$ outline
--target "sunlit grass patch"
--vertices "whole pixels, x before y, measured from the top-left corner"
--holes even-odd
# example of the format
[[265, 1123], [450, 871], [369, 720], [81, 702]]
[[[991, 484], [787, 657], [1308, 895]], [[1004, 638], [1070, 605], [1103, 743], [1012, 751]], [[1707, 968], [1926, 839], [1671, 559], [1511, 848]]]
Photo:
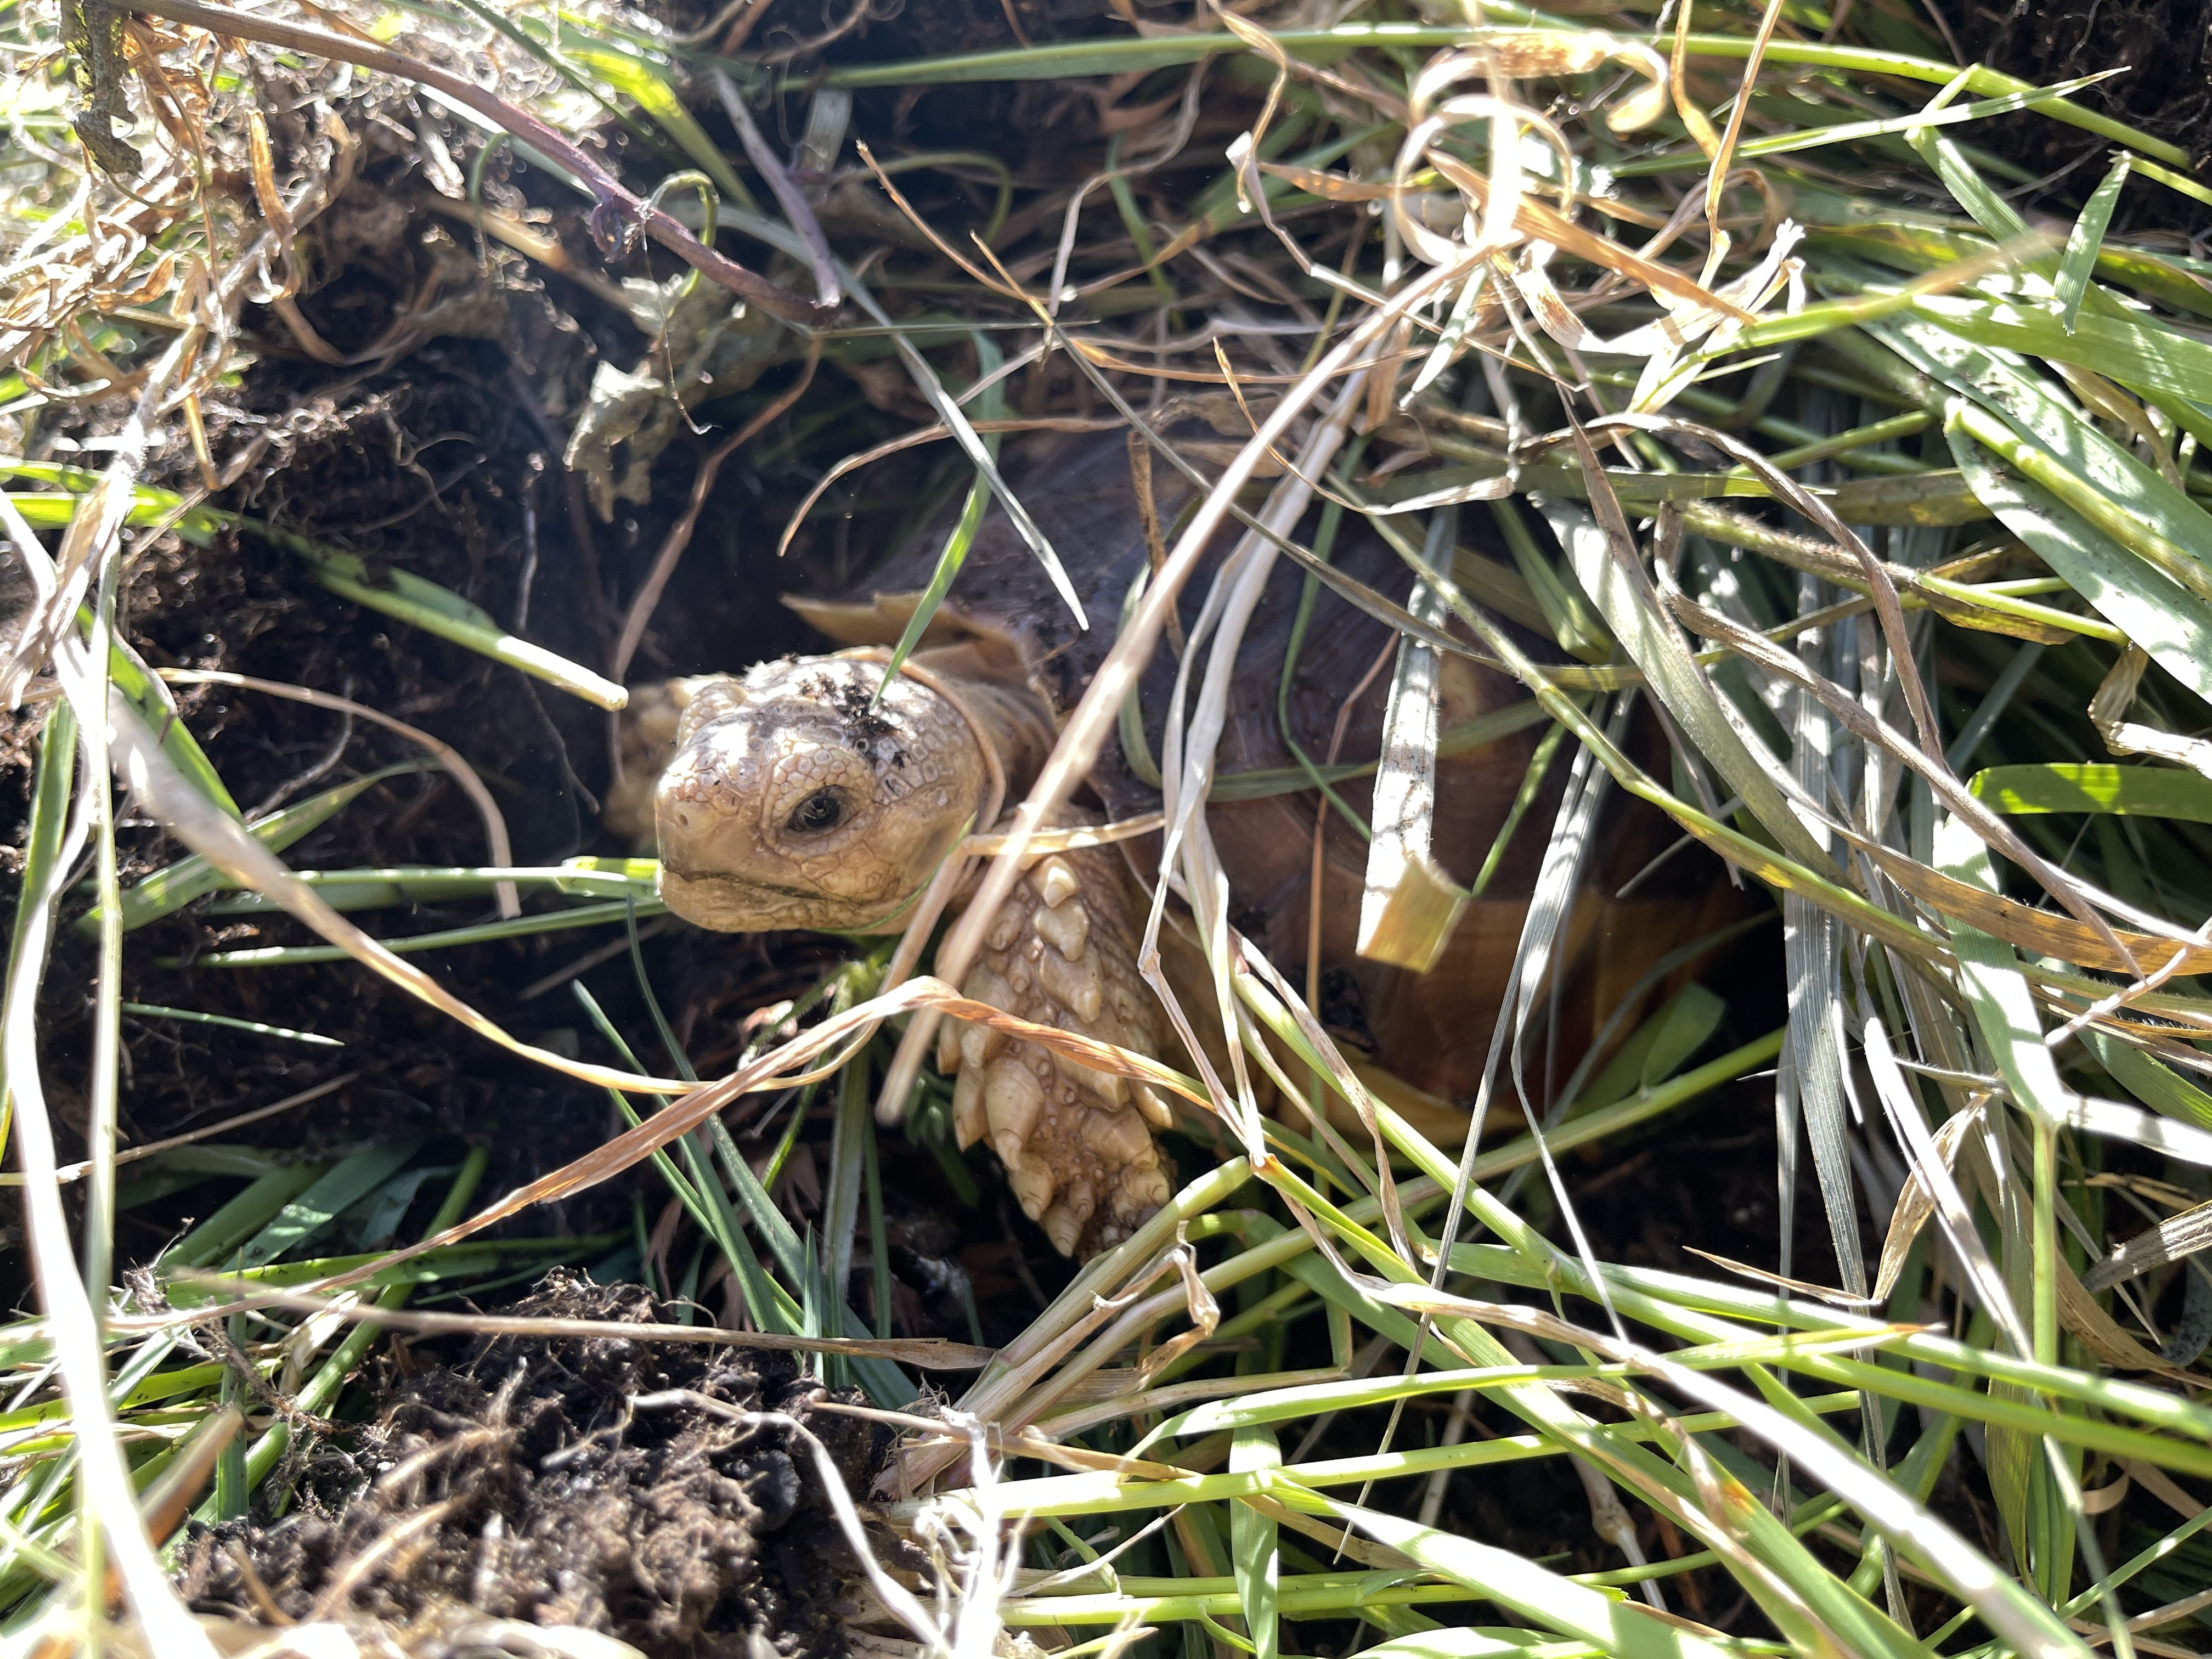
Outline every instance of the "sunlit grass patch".
[[[0, 1620], [52, 1650], [211, 1651], [160, 1549], [186, 1519], [265, 1518], [296, 1500], [289, 1453], [328, 1423], [403, 1303], [479, 1301], [556, 1265], [643, 1282], [686, 1322], [722, 1317], [898, 1434], [878, 1490], [854, 1492], [878, 1575], [853, 1616], [869, 1651], [1377, 1652], [1394, 1659], [1774, 1652], [1911, 1656], [2188, 1651], [2212, 1510], [2212, 266], [2147, 223], [2193, 224], [2205, 191], [2177, 148], [2089, 107], [2095, 76], [2031, 87], [1946, 52], [1911, 9], [1865, 3], [1602, 18], [1488, 6], [1480, 19], [1124, 9], [1080, 37], [795, 69], [732, 17], [688, 36], [641, 15], [416, 5], [17, 13], [4, 317], [10, 554], [30, 595], [0, 679], [40, 730], [0, 1039], [37, 1313], [0, 1336], [21, 1387], [0, 1415]], [[606, 712], [617, 707], [702, 518], [746, 468], [798, 457], [818, 485], [756, 533], [799, 544], [922, 444], [960, 507], [885, 677], [924, 639], [979, 528], [1003, 513], [1072, 608], [1082, 550], [1055, 546], [1000, 457], [1011, 433], [1123, 426], [1189, 509], [1151, 527], [1146, 577], [1010, 824], [978, 823], [957, 859], [981, 896], [860, 939], [702, 1075], [639, 924], [658, 922], [648, 859], [518, 862], [501, 802], [502, 759], [337, 690], [156, 666], [118, 605], [134, 552], [170, 537], [237, 545], [324, 595]], [[232, 501], [267, 443], [211, 422], [280, 344], [288, 362], [399, 374], [422, 341], [380, 335], [356, 358], [308, 319], [300, 258], [361, 163], [361, 125], [413, 88], [419, 148], [440, 234], [589, 297], [634, 353], [607, 360], [560, 436], [586, 514], [663, 488], [688, 422], [708, 437], [619, 599], [601, 662], [578, 661], [386, 557], [306, 534]], [[603, 1099], [615, 1130], [599, 1151], [504, 1194], [479, 1191], [486, 1161], [426, 1134], [305, 1160], [280, 1157], [282, 1116], [130, 1147], [125, 1021], [210, 1022], [344, 1066], [359, 1045], [225, 1006], [238, 975], [349, 963], [449, 1021], [457, 1068], [495, 1051]], [[983, 1206], [927, 1064], [942, 1018], [1002, 1028], [1172, 1096], [1182, 1183], [1133, 1237], [1073, 1272], [994, 1346], [964, 1268], [943, 1274], [965, 1328], [897, 1328], [903, 1271], [886, 1219], [908, 1161]], [[1474, 1133], [1416, 1119], [1326, 1023], [1318, 954], [1272, 962], [1244, 935], [1208, 806], [1310, 790], [1370, 841], [1366, 956], [1419, 969], [1435, 960], [1516, 838], [1541, 841]], [[1159, 795], [1165, 864], [1202, 981], [1154, 986], [1218, 1049], [1158, 1060], [1036, 1031], [957, 991], [1046, 812], [1082, 787], [1109, 736]], [[1611, 791], [1727, 861], [1770, 915], [1674, 940], [1626, 1011], [1578, 1053], [1547, 1052], [1547, 975], [1567, 951]], [[1239, 640], [1261, 590], [1327, 587], [1396, 634], [1382, 752], [1220, 766]], [[1578, 1204], [1577, 1170], [1686, 1133], [1692, 1111], [1771, 1101], [1782, 1149], [1774, 1248], [1755, 1263], [1618, 1260], [1630, 1231]], [[410, 746], [249, 817], [169, 688], [213, 683], [362, 718]], [[376, 800], [380, 785], [441, 770], [470, 797], [482, 862], [288, 868], [283, 855]], [[1036, 155], [921, 147], [869, 100], [1064, 82], [1098, 118]], [[1439, 762], [1539, 729], [1480, 875], [1432, 857]], [[2115, 148], [2077, 205], [2024, 208], [1997, 119], [2055, 121]], [[65, 1076], [43, 1037], [41, 981], [60, 970], [91, 1009], [81, 1123], [88, 1156], [64, 1166], [54, 1132]], [[572, 929], [571, 966], [477, 1003], [445, 963]], [[1576, 1494], [1549, 1553], [1477, 1533], [1485, 1482]], [[118, 1215], [197, 1184], [228, 1193], [190, 1231], [118, 1268]], [[530, 1236], [535, 1205], [627, 1179], [631, 1226], [589, 1237]], [[1778, 930], [1778, 1025], [1752, 993], [1691, 981], [1738, 937]], [[1441, 688], [1455, 658], [1515, 682], [1526, 700], [1455, 724]], [[1188, 670], [1169, 739], [1146, 734], [1136, 673], [1158, 651]], [[1331, 562], [1340, 538], [1373, 532], [1406, 573], [1382, 586]], [[1797, 1258], [1796, 1218], [1817, 1193], [1835, 1284]], [[264, 89], [281, 77], [316, 113], [276, 139]], [[1178, 450], [1160, 430], [1197, 396], [1218, 436]], [[129, 813], [176, 845], [127, 881]], [[126, 995], [140, 970], [190, 969], [192, 996]], [[179, 916], [257, 931], [186, 951]], [[109, 456], [94, 468], [63, 410], [94, 411]], [[1632, 711], [1656, 715], [1665, 748], [1638, 750]]]

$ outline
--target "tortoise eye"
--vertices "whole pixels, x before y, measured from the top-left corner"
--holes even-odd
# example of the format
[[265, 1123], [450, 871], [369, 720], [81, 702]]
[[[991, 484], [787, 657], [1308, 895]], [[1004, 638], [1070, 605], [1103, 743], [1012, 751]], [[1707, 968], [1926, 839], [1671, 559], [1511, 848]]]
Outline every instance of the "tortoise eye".
[[826, 787], [811, 793], [793, 811], [787, 821], [787, 828], [795, 834], [817, 835], [836, 829], [847, 817], [846, 800], [842, 791]]

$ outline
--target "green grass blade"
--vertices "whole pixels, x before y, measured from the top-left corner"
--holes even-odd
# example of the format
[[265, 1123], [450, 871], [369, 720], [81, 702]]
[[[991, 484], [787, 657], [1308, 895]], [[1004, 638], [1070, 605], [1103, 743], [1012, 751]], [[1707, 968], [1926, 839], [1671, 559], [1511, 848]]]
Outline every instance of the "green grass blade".
[[759, 204], [661, 71], [643, 59], [611, 46], [582, 43], [570, 39], [563, 44], [567, 58], [632, 100], [674, 139], [685, 154], [711, 178], [724, 200], [748, 212], [759, 213]]
[[2068, 330], [2050, 310], [2011, 301], [1955, 295], [1922, 297], [1912, 308], [1960, 338], [1982, 345], [2078, 365], [2135, 388], [2164, 392], [2200, 403], [2212, 399], [2212, 343], [2171, 327], [2156, 316], [2136, 314], [2112, 318], [2085, 310]]
[[[1958, 125], [2011, 113], [2065, 99], [2069, 94], [2110, 77], [2110, 71], [2029, 88], [1966, 103], [1929, 107], [1903, 115], [1850, 121], [1741, 140], [1734, 153], [1736, 160], [1744, 161], [1877, 137], [1899, 136], [1936, 126]], [[1701, 150], [1693, 149], [1629, 161], [1614, 169], [1620, 177], [1647, 176], [1680, 170], [1703, 170], [1710, 161]]]
[[[507, 39], [538, 61], [554, 70], [568, 85], [593, 100], [635, 137], [664, 149], [667, 148], [649, 128], [612, 100], [606, 98], [560, 52], [518, 22], [477, 0], [458, 0], [463, 9], [487, 27]], [[471, 198], [479, 194], [480, 180], [471, 179]]]
[[864, 1143], [864, 1202], [870, 1235], [872, 1304], [875, 1316], [873, 1335], [888, 1340], [893, 1331], [893, 1282], [890, 1238], [887, 1233], [879, 1140], [872, 1124]]
[[486, 611], [447, 590], [396, 568], [374, 573], [356, 556], [325, 547], [241, 519], [239, 525], [306, 559], [319, 583], [332, 592], [548, 683], [609, 710], [626, 706], [627, 690], [600, 675], [507, 631]]
[[2154, 1057], [2108, 1034], [2092, 1030], [2083, 1032], [2083, 1039], [2112, 1078], [2142, 1103], [2164, 1115], [2212, 1132], [2212, 1096]]
[[1954, 454], [1976, 493], [2006, 526], [2103, 616], [2184, 684], [2212, 701], [2212, 607], [2162, 571], [2114, 541], [2045, 489], [1994, 466], [1963, 429], [1947, 429]]
[[[2212, 1411], [2159, 1389], [2037, 1361], [1990, 1345], [1920, 1332], [1897, 1343], [1895, 1351], [1918, 1367], [1934, 1367], [1966, 1378], [2016, 1383], [2031, 1392], [2093, 1407], [2097, 1415], [2045, 1414], [2032, 1419], [1995, 1410], [1988, 1395], [1910, 1372], [1887, 1370], [1826, 1355], [1808, 1358], [1803, 1372], [1835, 1386], [1873, 1389], [1886, 1395], [1978, 1420], [2002, 1418], [2027, 1426], [2039, 1421], [2075, 1443], [2161, 1462], [2178, 1451], [2212, 1474]], [[1881, 1322], [1759, 1289], [1661, 1271], [1608, 1264], [1603, 1268], [1610, 1298], [1625, 1316], [1691, 1341], [1704, 1343], [1748, 1340], [1762, 1324], [1811, 1332], [1844, 1328], [1881, 1329]], [[1540, 1256], [1501, 1245], [1458, 1245], [1452, 1251], [1453, 1268], [1487, 1282], [1592, 1296], [1578, 1260], [1545, 1247]], [[2155, 1431], [2126, 1443], [2109, 1439], [2107, 1417], [2145, 1424]]]
[[[603, 676], [508, 632], [484, 611], [449, 590], [398, 568], [372, 569], [359, 556], [240, 514], [187, 503], [173, 491], [137, 485], [127, 521], [171, 528], [189, 541], [204, 544], [225, 526], [242, 530], [304, 559], [321, 585], [343, 598], [413, 625], [611, 710], [626, 706], [627, 691]], [[11, 494], [13, 502], [33, 526], [52, 528], [68, 525], [83, 493], [98, 483], [97, 475], [54, 464], [0, 458], [0, 474], [59, 486], [66, 493]]]
[[[401, 955], [622, 922], [630, 915], [650, 916], [665, 914], [664, 906], [624, 899], [420, 934], [379, 940], [386, 949]], [[335, 945], [261, 947], [204, 953], [192, 960], [201, 967], [270, 968], [350, 960], [353, 953]], [[161, 966], [182, 966], [181, 959], [161, 958]]]
[[1609, 628], [1696, 748], [1790, 856], [1817, 871], [1833, 867], [1833, 859], [1825, 846], [1808, 830], [1774, 780], [1783, 764], [1771, 754], [1754, 755], [1745, 731], [1729, 721], [1710, 683], [1693, 663], [1676, 635], [1664, 623], [1662, 605], [1630, 548], [1617, 549], [1599, 520], [1566, 502], [1546, 501], [1543, 511], [1568, 555], [1571, 566], [1584, 591], [1592, 596]]
[[1626, 1659], [1732, 1659], [1729, 1648], [1659, 1620], [1644, 1605], [1576, 1583], [1509, 1551], [1429, 1528], [1401, 1517], [1293, 1487], [1285, 1480], [1274, 1490], [1294, 1507], [1350, 1523], [1372, 1539], [1411, 1557], [1424, 1567], [1455, 1581], [1538, 1627], [1593, 1644], [1602, 1651]]
[[1595, 1645], [1544, 1641], [1533, 1632], [1509, 1627], [1463, 1627], [1433, 1630], [1396, 1638], [1362, 1650], [1364, 1659], [1569, 1659], [1572, 1655], [1601, 1651]]
[[2103, 240], [2132, 164], [2132, 158], [2124, 153], [2118, 155], [2077, 218], [2061, 258], [2056, 284], [2060, 322], [2069, 333], [2074, 329], [2083, 299], [2094, 277]]
[[1690, 1046], [1680, 1060], [1668, 1066], [1664, 1057], [1668, 1049], [1684, 1047], [1693, 1033], [1705, 1027], [1708, 1010], [1724, 1014], [1726, 1003], [1700, 986], [1692, 985], [1671, 998], [1638, 1025], [1584, 1081], [1572, 1076], [1560, 1096], [1567, 1112], [1580, 1115], [1593, 1109], [1606, 1108], [1662, 1086], [1697, 1049]]
[[[1979, 417], [1968, 426], [1977, 439], [2019, 465], [2034, 468], [2032, 477], [2122, 543], [2159, 562], [2166, 573], [2202, 596], [2212, 590], [2212, 513], [2110, 438], [2038, 377], [1960, 332], [1914, 318], [1899, 318], [1872, 331], [1916, 367], [1971, 399], [1963, 415]], [[2208, 389], [2212, 389], [2212, 347], [2207, 347]], [[2097, 319], [2084, 318], [2085, 330]]]
[[341, 1159], [289, 1201], [242, 1246], [237, 1263], [248, 1267], [262, 1266], [303, 1245], [329, 1226], [342, 1211], [374, 1191], [405, 1165], [421, 1148], [424, 1136], [401, 1137]]
[[[976, 433], [960, 402], [949, 394], [932, 366], [876, 299], [850, 273], [844, 273], [848, 295], [880, 325], [891, 331], [892, 343], [910, 379], [1003, 506], [1011, 524], [1039, 561], [1060, 597], [1082, 627], [1090, 626], [1088, 616], [1056, 550], [1036, 522], [1007, 484], [984, 437]], [[749, 224], [746, 234], [759, 234]]]
[[138, 710], [150, 729], [160, 733], [161, 746], [184, 775], [232, 817], [242, 819], [244, 816], [211, 763], [184, 723], [168, 687], [159, 677], [148, 672], [137, 653], [118, 639], [111, 653], [109, 672], [112, 683]]
[[[75, 779], [79, 726], [70, 704], [58, 701], [47, 714], [40, 738], [11, 938], [9, 972], [10, 984], [21, 975], [36, 975], [43, 969], [32, 969], [25, 959], [33, 934], [35, 916], [25, 896], [42, 890], [61, 860]], [[12, 1122], [12, 1098], [0, 1110], [0, 1122]], [[0, 1061], [0, 1085], [5, 1085], [5, 1063]]]
[[[963, 565], [992, 499], [990, 480], [979, 470], [967, 493], [960, 515], [947, 535], [927, 587], [894, 648], [876, 697], [891, 683], [913, 650], [917, 648]], [[988, 378], [1003, 362], [1003, 354], [988, 333], [977, 330], [969, 335], [977, 354], [979, 379]], [[979, 395], [977, 414], [983, 419], [1000, 419], [1005, 414], [1003, 387], [994, 382]], [[984, 447], [994, 461], [1000, 452], [1000, 438], [996, 433], [983, 436]]]
[[235, 1248], [271, 1220], [289, 1203], [312, 1187], [331, 1166], [328, 1162], [310, 1161], [275, 1170], [254, 1181], [164, 1252], [156, 1263], [157, 1268], [208, 1267], [229, 1257]]
[[1542, 552], [1515, 501], [1509, 497], [1491, 503], [1492, 513], [1518, 568], [1560, 648], [1582, 661], [1603, 662], [1613, 655], [1614, 642], [1595, 608], [1570, 572], [1563, 572]]
[[[750, 1316], [761, 1328], [788, 1334], [798, 1330], [792, 1304], [766, 1272], [743, 1230], [722, 1187], [700, 1154], [705, 1138], [694, 1134], [677, 1143], [689, 1175], [678, 1170], [675, 1157], [665, 1147], [651, 1154], [654, 1168], [706, 1237], [714, 1240], [729, 1262]], [[571, 982], [570, 990], [599, 1032], [625, 1065], [637, 1070], [639, 1061], [635, 1051], [580, 980]], [[634, 1103], [611, 1090], [609, 1101], [633, 1127], [641, 1120]], [[667, 1110], [669, 1103], [665, 1097], [648, 1097], [656, 1110]], [[672, 1057], [683, 1062], [683, 1054], [670, 1042]]]
[[[823, 85], [848, 88], [926, 86], [1142, 72], [1250, 50], [1243, 38], [1224, 32], [1202, 31], [1173, 37], [1125, 37], [1054, 43], [1031, 47], [839, 66], [821, 77]], [[1489, 33], [1514, 34], [1525, 28], [1571, 29], [1577, 23], [1526, 6], [1493, 3], [1484, 9], [1493, 27], [1362, 21], [1327, 28], [1269, 32], [1283, 51], [1305, 62], [1334, 63], [1364, 47], [1398, 50], [1479, 46]], [[1958, 80], [1967, 92], [1986, 97], [2037, 91], [2032, 83], [1978, 64], [1962, 72], [1954, 63], [1902, 52], [1822, 41], [1774, 39], [1763, 52], [1767, 63], [1811, 65], [1850, 76], [1892, 76], [1939, 86]], [[2055, 99], [2044, 107], [2057, 118], [2179, 168], [2192, 165], [2187, 150], [2067, 100]], [[1753, 38], [1747, 34], [1697, 33], [1683, 42], [1689, 55], [1741, 60], [1753, 51]], [[1635, 38], [1664, 55], [1673, 46], [1672, 31]]]
[[838, 1093], [822, 1216], [823, 1281], [834, 1304], [842, 1302], [849, 1291], [864, 1182], [865, 1145], [873, 1132], [870, 1067], [856, 1060], [847, 1066], [838, 1077]]
[[[362, 1322], [348, 1331], [325, 1361], [298, 1391], [295, 1403], [302, 1413], [317, 1414], [325, 1412], [384, 1329], [374, 1322]], [[471, 1151], [422, 1236], [431, 1237], [462, 1219], [489, 1162], [489, 1152], [480, 1148]], [[291, 1445], [292, 1424], [276, 1422], [246, 1454], [244, 1476], [247, 1486], [257, 1489], [276, 1468]], [[385, 1307], [404, 1305], [415, 1287], [405, 1282], [386, 1285], [377, 1299]]]
[[2152, 767], [2073, 763], [2015, 764], [1984, 769], [1969, 781], [1969, 792], [2000, 812], [2015, 815], [2063, 812], [2109, 813], [2212, 823], [2212, 781], [2190, 772]]
[[340, 1040], [314, 1032], [299, 1030], [225, 1015], [128, 1001], [120, 1004], [122, 1012], [148, 1018], [166, 1018], [216, 1026], [317, 1046], [341, 1048], [346, 1045]]
[[[396, 763], [335, 787], [266, 817], [246, 827], [255, 838], [274, 853], [283, 851], [323, 825], [373, 786], [397, 776], [437, 769], [434, 762], [417, 760]], [[142, 927], [228, 884], [229, 878], [203, 855], [192, 854], [136, 884], [121, 897], [122, 926], [126, 932]], [[76, 921], [76, 930], [89, 936], [98, 933], [101, 912], [96, 908]]]
[[[1231, 1507], [1230, 1516], [1230, 1552], [1239, 1602], [1255, 1659], [1277, 1659], [1279, 1652], [1281, 1559], [1279, 1522], [1249, 1505], [1238, 1503]], [[1257, 1472], [1280, 1468], [1283, 1455], [1273, 1429], [1256, 1425], [1237, 1429], [1231, 1444], [1229, 1467], [1234, 1472]]]

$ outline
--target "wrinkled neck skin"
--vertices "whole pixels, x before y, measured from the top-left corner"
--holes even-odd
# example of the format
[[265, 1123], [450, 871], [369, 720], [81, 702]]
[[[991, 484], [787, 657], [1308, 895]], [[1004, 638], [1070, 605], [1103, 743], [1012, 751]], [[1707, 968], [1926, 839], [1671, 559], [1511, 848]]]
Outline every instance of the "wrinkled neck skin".
[[895, 927], [960, 837], [1030, 784], [1054, 738], [1050, 714], [1035, 692], [965, 644], [922, 653], [876, 697], [884, 663], [855, 656], [789, 659], [696, 684], [653, 800], [664, 900], [673, 913], [696, 925], [727, 933], [793, 929], [859, 932]]
[[[910, 659], [913, 670], [941, 695], [957, 703], [973, 730], [982, 735], [1003, 774], [1004, 796], [988, 813], [994, 820], [1026, 795], [1057, 741], [1057, 726], [1043, 698], [997, 643], [969, 641], [916, 652]], [[994, 823], [978, 822], [977, 830], [989, 830]]]

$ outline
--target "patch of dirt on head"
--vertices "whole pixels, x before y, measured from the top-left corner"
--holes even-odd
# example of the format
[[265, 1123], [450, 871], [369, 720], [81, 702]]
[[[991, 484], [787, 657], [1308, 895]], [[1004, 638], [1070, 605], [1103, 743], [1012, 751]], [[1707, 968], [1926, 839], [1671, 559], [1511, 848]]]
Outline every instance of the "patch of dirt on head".
[[[244, 1617], [335, 1618], [416, 1656], [480, 1650], [489, 1620], [581, 1627], [630, 1644], [655, 1659], [837, 1659], [846, 1652], [846, 1601], [859, 1576], [794, 1419], [827, 1445], [850, 1490], [865, 1492], [878, 1457], [874, 1431], [850, 1417], [808, 1410], [823, 1391], [775, 1360], [696, 1345], [532, 1338], [483, 1341], [465, 1361], [398, 1380], [347, 1458], [325, 1457], [310, 1474], [306, 1503], [281, 1522], [198, 1530], [188, 1547], [182, 1585], [196, 1608]], [[635, 1323], [668, 1317], [644, 1289], [555, 1273], [512, 1314]], [[637, 1399], [673, 1391], [696, 1397], [641, 1408]], [[734, 1413], [786, 1413], [748, 1422]]]

